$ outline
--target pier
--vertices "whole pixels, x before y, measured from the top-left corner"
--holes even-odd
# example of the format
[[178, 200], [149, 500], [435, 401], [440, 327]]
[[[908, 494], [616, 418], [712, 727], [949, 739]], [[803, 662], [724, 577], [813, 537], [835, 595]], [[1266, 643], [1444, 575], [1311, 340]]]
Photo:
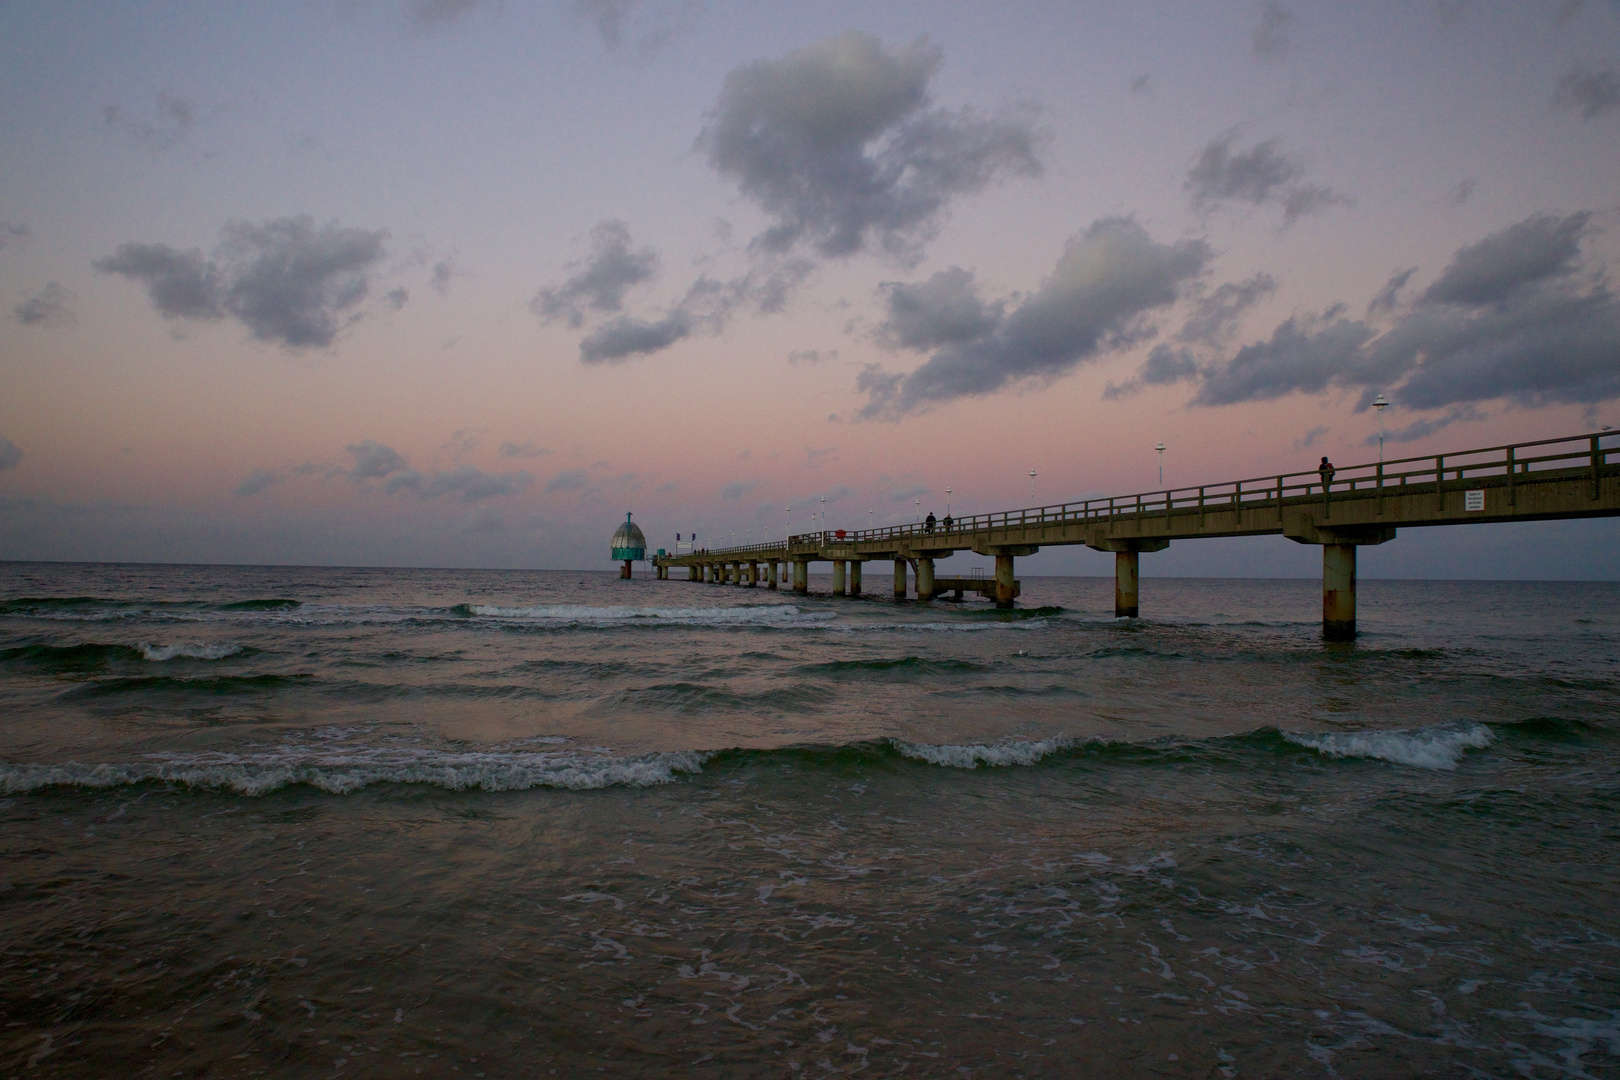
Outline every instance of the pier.
[[[968, 590], [992, 598], [998, 607], [1011, 608], [1020, 592], [1014, 561], [1051, 545], [1080, 545], [1115, 554], [1115, 616], [1138, 617], [1140, 558], [1181, 540], [1275, 534], [1323, 549], [1323, 636], [1329, 640], [1352, 640], [1356, 632], [1356, 549], [1392, 541], [1400, 528], [1620, 516], [1620, 432], [1606, 432], [1343, 467], [1326, 476], [1315, 470], [977, 515], [931, 524], [924, 522], [859, 530], [829, 530], [791, 536], [784, 541], [654, 556], [655, 575], [666, 580], [672, 568], [686, 568], [689, 580], [777, 589], [780, 575], [796, 593], [807, 593], [810, 563], [831, 562], [834, 594], [852, 596], [863, 594], [863, 565], [868, 562], [893, 562], [893, 599], [927, 601]], [[996, 559], [994, 578], [935, 577], [935, 562], [963, 550]]]

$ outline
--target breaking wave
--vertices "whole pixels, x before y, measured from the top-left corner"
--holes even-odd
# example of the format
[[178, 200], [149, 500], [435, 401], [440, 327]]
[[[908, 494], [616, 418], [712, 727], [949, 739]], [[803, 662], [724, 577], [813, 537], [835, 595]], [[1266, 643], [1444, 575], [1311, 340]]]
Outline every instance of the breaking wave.
[[303, 748], [241, 754], [219, 753], [155, 755], [136, 763], [0, 764], [0, 792], [10, 795], [54, 787], [109, 788], [149, 782], [165, 782], [258, 796], [300, 783], [334, 794], [349, 794], [375, 784], [425, 784], [452, 790], [516, 791], [539, 787], [586, 790], [617, 786], [641, 787], [670, 782], [679, 775], [699, 772], [708, 754], [690, 751], [615, 758], [556, 752], [492, 752], [450, 753], [430, 750], [378, 748], [313, 751]]
[[244, 651], [242, 646], [230, 643], [205, 644], [201, 643], [185, 643], [169, 645], [154, 645], [143, 643], [136, 648], [143, 659], [150, 662], [162, 662], [177, 659], [217, 660], [236, 655]]
[[1372, 758], [1425, 769], [1454, 770], [1467, 750], [1487, 748], [1495, 739], [1483, 724], [1460, 724], [1452, 724], [1408, 730], [1313, 733], [1282, 732], [1286, 741], [1334, 758]]
[[472, 604], [460, 604], [451, 610], [463, 616], [564, 624], [584, 624], [701, 625], [796, 626], [830, 620], [837, 616], [831, 612], [802, 612], [793, 604], [776, 604], [694, 608], [598, 607], [574, 605], [541, 605], [518, 607]]
[[1038, 741], [989, 744], [945, 745], [914, 743], [891, 739], [891, 745], [903, 756], [935, 765], [954, 768], [973, 769], [983, 765], [988, 767], [1033, 765], [1053, 753], [1076, 746], [1075, 740], [1059, 736]]

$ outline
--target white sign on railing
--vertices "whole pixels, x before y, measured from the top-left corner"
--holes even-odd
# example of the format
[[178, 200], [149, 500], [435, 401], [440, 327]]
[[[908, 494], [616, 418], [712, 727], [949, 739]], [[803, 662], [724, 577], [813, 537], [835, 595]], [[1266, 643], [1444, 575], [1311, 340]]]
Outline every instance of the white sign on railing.
[[1470, 490], [1465, 492], [1465, 512], [1481, 511], [1485, 510], [1485, 492], [1481, 490]]

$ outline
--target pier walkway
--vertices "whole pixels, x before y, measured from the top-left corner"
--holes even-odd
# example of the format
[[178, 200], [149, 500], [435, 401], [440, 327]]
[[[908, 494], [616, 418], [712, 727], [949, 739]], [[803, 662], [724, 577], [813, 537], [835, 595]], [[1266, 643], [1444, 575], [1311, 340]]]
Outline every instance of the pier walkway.
[[[667, 579], [671, 568], [686, 567], [690, 580], [778, 588], [778, 572], [790, 573], [793, 591], [807, 593], [810, 562], [831, 562], [834, 594], [860, 596], [864, 562], [893, 561], [893, 598], [906, 600], [908, 569], [919, 601], [968, 590], [991, 596], [999, 607], [1011, 607], [1020, 592], [1014, 560], [1050, 545], [1082, 545], [1116, 554], [1116, 617], [1137, 616], [1139, 555], [1164, 550], [1172, 540], [1275, 534], [1323, 548], [1323, 633], [1331, 641], [1355, 637], [1356, 548], [1393, 540], [1400, 528], [1595, 517], [1620, 515], [1620, 431], [1598, 433], [1339, 468], [1325, 480], [1317, 470], [970, 516], [932, 525], [918, 523], [861, 530], [834, 530], [790, 536], [786, 541], [654, 556], [656, 576]], [[962, 550], [995, 558], [995, 578], [935, 578], [933, 563]]]

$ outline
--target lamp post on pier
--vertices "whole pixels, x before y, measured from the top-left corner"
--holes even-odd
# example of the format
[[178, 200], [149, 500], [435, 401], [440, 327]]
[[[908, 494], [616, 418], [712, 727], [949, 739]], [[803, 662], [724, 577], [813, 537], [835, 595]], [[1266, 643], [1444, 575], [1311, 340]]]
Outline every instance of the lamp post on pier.
[[1158, 454], [1159, 463], [1158, 466], [1158, 482], [1162, 487], [1163, 481], [1163, 457], [1166, 447], [1161, 441], [1154, 447]]
[[946, 490], [947, 494], [947, 517], [951, 516], [951, 501], [952, 489], [949, 485]]
[[1379, 459], [1380, 465], [1384, 459], [1384, 424], [1382, 416], [1384, 410], [1390, 404], [1381, 391], [1371, 404], [1378, 416], [1379, 432], [1378, 437]]
[[1034, 468], [1029, 471], [1030, 485], [1030, 496], [1032, 503], [1036, 496], [1035, 487], [1035, 481], [1037, 476], [1037, 472]]

